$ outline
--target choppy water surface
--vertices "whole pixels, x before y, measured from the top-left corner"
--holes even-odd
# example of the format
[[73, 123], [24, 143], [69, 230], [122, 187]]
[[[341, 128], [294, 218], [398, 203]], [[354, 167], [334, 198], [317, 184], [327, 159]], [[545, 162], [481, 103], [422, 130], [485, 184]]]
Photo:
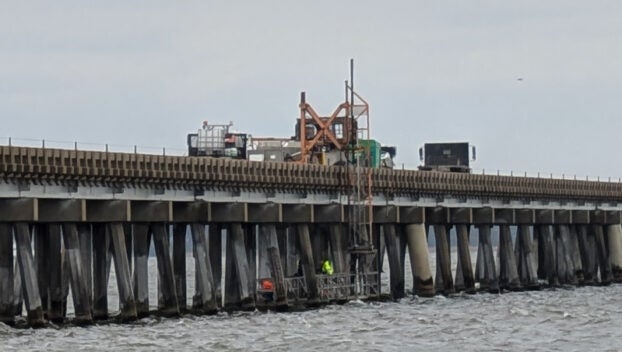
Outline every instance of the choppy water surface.
[[[156, 350], [212, 350], [235, 351], [257, 350], [300, 351], [397, 351], [407, 347], [432, 351], [459, 349], [464, 351], [499, 350], [577, 351], [596, 350], [622, 350], [622, 284], [606, 287], [588, 287], [502, 294], [457, 295], [449, 298], [437, 297], [426, 299], [406, 298], [398, 302], [353, 302], [343, 305], [332, 305], [316, 310], [288, 313], [257, 312], [198, 317], [188, 316], [176, 319], [147, 318], [132, 324], [106, 324], [87, 327], [70, 327], [38, 329], [13, 329], [0, 324], [0, 350], [9, 351], [126, 350], [131, 351]], [[117, 306], [114, 296], [110, 298], [112, 308]], [[189, 264], [189, 280], [194, 275]]]

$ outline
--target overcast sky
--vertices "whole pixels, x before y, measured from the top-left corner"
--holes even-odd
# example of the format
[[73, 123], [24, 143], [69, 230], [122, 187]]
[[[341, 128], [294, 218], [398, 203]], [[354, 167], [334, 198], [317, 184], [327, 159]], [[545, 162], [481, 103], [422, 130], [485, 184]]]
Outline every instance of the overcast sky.
[[307, 91], [307, 99], [319, 113], [328, 115], [343, 99], [343, 81], [348, 78], [348, 60], [356, 60], [356, 88], [371, 104], [372, 138], [398, 147], [398, 162], [412, 168], [419, 164], [417, 150], [424, 142], [469, 141], [478, 147], [477, 169], [565, 175], [622, 177], [622, 98], [622, 1], [541, 1], [327, 1], [54, 1], [4, 1], [0, 2], [0, 143], [5, 145], [9, 137], [177, 148], [180, 153], [185, 148], [186, 134], [199, 128], [203, 120], [226, 123], [233, 120], [236, 129], [258, 136], [292, 136], [301, 89]]

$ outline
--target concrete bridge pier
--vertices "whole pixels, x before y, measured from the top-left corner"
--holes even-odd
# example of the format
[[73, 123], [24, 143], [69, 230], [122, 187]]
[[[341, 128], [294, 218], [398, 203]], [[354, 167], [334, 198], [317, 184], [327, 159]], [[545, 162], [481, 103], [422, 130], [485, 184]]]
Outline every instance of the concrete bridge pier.
[[176, 283], [174, 275], [173, 265], [170, 254], [169, 235], [166, 224], [162, 223], [153, 223], [150, 225], [153, 238], [157, 260], [159, 291], [161, 295], [161, 299], [159, 299], [158, 306], [159, 314], [166, 316], [178, 316], [180, 312], [177, 295]]
[[613, 282], [617, 283], [622, 282], [622, 225], [618, 223], [619, 224], [613, 224], [607, 225], [607, 236], [609, 252], [609, 262], [611, 267], [612, 277]]
[[136, 320], [137, 316], [136, 307], [130, 277], [129, 261], [127, 256], [127, 252], [123, 225], [120, 223], [109, 223], [107, 226], [111, 238], [117, 283], [119, 295], [120, 314], [118, 318], [124, 321]]
[[108, 297], [107, 293], [110, 268], [111, 262], [111, 258], [109, 254], [110, 244], [110, 234], [104, 223], [95, 223], [93, 226], [93, 239], [92, 243], [93, 259], [93, 318], [97, 320], [100, 319], [108, 319], [109, 315], [108, 310]]
[[422, 297], [429, 297], [434, 296], [435, 293], [434, 284], [429, 264], [429, 255], [427, 237], [424, 224], [421, 223], [417, 224], [410, 224], [403, 226], [408, 243], [409, 255], [413, 277], [413, 293]]
[[536, 261], [530, 226], [526, 224], [522, 224], [518, 226], [517, 232], [515, 252], [517, 261], [517, 268], [520, 280], [521, 286], [528, 289], [538, 289], [539, 285], [536, 268]]
[[13, 238], [13, 230], [10, 224], [6, 223], [0, 223], [0, 322], [10, 325], [14, 323], [14, 309], [13, 305], [14, 285], [14, 273]]
[[[225, 309], [230, 310], [253, 310], [255, 307], [255, 298], [249, 285], [251, 274], [247, 250], [245, 230], [242, 223], [231, 223], [227, 231], [226, 275], [225, 286]], [[253, 288], [257, 285], [253, 282]]]
[[[277, 278], [273, 276], [272, 255], [278, 255], [279, 262], [281, 261], [280, 256], [278, 253], [278, 243], [276, 229], [274, 224], [263, 223], [258, 225], [257, 248], [257, 279], [260, 280], [267, 278], [272, 278], [273, 289]], [[274, 294], [270, 295], [263, 295], [259, 293], [257, 295], [257, 306], [264, 306], [266, 307], [274, 304]], [[275, 248], [277, 253], [270, 253], [269, 248]], [[261, 282], [258, 283], [261, 289]]]
[[60, 224], [47, 224], [48, 247], [45, 254], [47, 257], [47, 266], [41, 274], [48, 276], [49, 283], [48, 290], [49, 304], [47, 312], [47, 319], [55, 323], [62, 323], [64, 319], [63, 308], [63, 300], [64, 302], [62, 282], [63, 276], [61, 249], [62, 245], [61, 240], [61, 229]]
[[222, 240], [223, 227], [222, 224], [213, 222], [208, 225], [208, 243], [209, 257], [213, 279], [213, 283], [216, 296], [215, 298], [218, 308], [222, 308], [223, 304], [222, 293]]
[[134, 243], [133, 250], [134, 260], [133, 283], [133, 291], [135, 296], [137, 315], [139, 318], [144, 317], [149, 315], [148, 265], [149, 251], [151, 243], [151, 234], [148, 223], [133, 223], [133, 229]]
[[588, 285], [592, 285], [598, 283], [598, 269], [595, 244], [595, 239], [592, 234], [588, 230], [588, 224], [580, 224], [576, 226], [578, 246], [582, 264], [583, 284]]
[[37, 278], [43, 313], [46, 318], [48, 317], [49, 303], [49, 289], [50, 275], [48, 271], [50, 266], [48, 260], [49, 245], [50, 237], [48, 234], [48, 224], [39, 223], [34, 225], [33, 224], [34, 249], [34, 257], [36, 268]]
[[394, 224], [385, 224], [382, 226], [382, 230], [384, 237], [389, 261], [390, 277], [390, 294], [392, 299], [399, 299], [405, 297], [405, 286], [403, 262], [401, 261], [400, 248], [400, 241]]
[[186, 270], [186, 240], [188, 224], [184, 223], [175, 223], [173, 226], [173, 270], [177, 301], [180, 313], [183, 313], [187, 311], [187, 293]]
[[595, 240], [596, 254], [598, 263], [600, 280], [600, 284], [605, 285], [609, 285], [612, 281], [612, 276], [611, 265], [609, 261], [606, 241], [605, 240], [603, 225], [599, 224], [593, 224], [588, 228], [592, 233]]
[[511, 235], [511, 229], [509, 225], [503, 224], [499, 226], [499, 285], [502, 290], [519, 290], [521, 287], [518, 274]]
[[18, 258], [14, 258], [13, 274], [14, 278], [13, 291], [13, 316], [21, 316], [23, 312], [23, 299], [22, 278]]
[[544, 270], [545, 277], [548, 281], [549, 286], [559, 286], [559, 281], [557, 273], [557, 263], [555, 245], [555, 240], [551, 225], [540, 225], [538, 233], [539, 233], [539, 255], [540, 261], [539, 265], [541, 265]]
[[578, 234], [576, 225], [570, 225], [570, 238], [569, 247], [574, 268], [574, 275], [577, 285], [584, 285], [583, 265], [580, 252]]
[[[214, 279], [211, 256], [214, 253], [208, 249], [208, 242], [206, 236], [204, 224], [194, 223], [191, 226], [191, 231], [193, 247], [193, 255], [195, 263], [195, 293], [193, 297], [193, 310], [198, 313], [209, 314], [214, 314], [217, 312], [219, 305], [217, 290], [217, 286]], [[221, 229], [220, 225], [210, 224], [209, 229], [217, 229], [220, 231], [210, 231], [210, 235], [218, 236], [220, 241], [221, 233]], [[219, 251], [216, 258], [221, 259], [221, 254]]]
[[569, 225], [565, 224], [557, 225], [556, 236], [556, 247], [557, 267], [558, 277], [561, 284], [576, 285], [577, 283], [575, 275], [575, 270], [574, 255], [572, 252], [572, 242]]
[[71, 285], [72, 296], [74, 305], [75, 315], [75, 322], [78, 324], [90, 324], [92, 320], [91, 308], [90, 304], [89, 293], [86, 286], [87, 282], [85, 278], [84, 271], [88, 270], [83, 263], [80, 248], [77, 225], [74, 223], [65, 223], [62, 228], [63, 236], [63, 240], [66, 251], [67, 264]]
[[[468, 293], [475, 293], [475, 283], [469, 245], [469, 225], [463, 224], [457, 224], [456, 229], [458, 248], [458, 263], [456, 277], [461, 276], [462, 286], [463, 290]], [[458, 269], [460, 274], [458, 276]]]
[[434, 225], [434, 229], [436, 244], [436, 259], [437, 263], [435, 291], [444, 295], [447, 295], [455, 292], [451, 269], [451, 263], [449, 243], [449, 234], [447, 231], [446, 225]]
[[311, 306], [319, 304], [319, 295], [315, 268], [316, 266], [313, 254], [311, 241], [309, 231], [309, 225], [301, 223], [297, 225], [297, 231], [300, 248], [301, 263], [307, 286], [308, 292], [307, 303]]
[[45, 322], [39, 293], [37, 277], [32, 252], [31, 237], [29, 224], [24, 222], [14, 223], [14, 232], [16, 244], [16, 248], [17, 256], [20, 268], [25, 306], [26, 306], [27, 316], [28, 322], [31, 327], [38, 327], [44, 325]]
[[499, 293], [499, 284], [492, 245], [491, 234], [491, 224], [482, 224], [478, 225], [479, 237], [478, 254], [475, 275], [475, 280], [479, 282], [480, 290], [486, 290], [492, 293]]
[[77, 227], [79, 242], [79, 249], [82, 265], [83, 266], [82, 273], [85, 286], [87, 300], [90, 309], [91, 317], [92, 318], [93, 296], [92, 263], [92, 231], [90, 223], [78, 223]]

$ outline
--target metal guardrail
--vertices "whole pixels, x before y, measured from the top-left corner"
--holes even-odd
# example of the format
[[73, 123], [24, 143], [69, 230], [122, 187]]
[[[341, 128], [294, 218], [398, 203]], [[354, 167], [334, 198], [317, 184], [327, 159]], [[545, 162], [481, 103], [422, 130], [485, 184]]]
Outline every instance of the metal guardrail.
[[[335, 193], [347, 191], [349, 186], [346, 167], [295, 164], [290, 163], [255, 162], [197, 157], [172, 156], [23, 147], [0, 146], [0, 178], [13, 181], [69, 183], [121, 185], [126, 184], [153, 187], [208, 189], [213, 187], [237, 189], [266, 189], [312, 193], [319, 192]], [[622, 183], [521, 177], [446, 173], [408, 170], [374, 169], [372, 173], [372, 189], [375, 194], [414, 196], [434, 196], [441, 195], [528, 199], [581, 200], [596, 200], [604, 202], [622, 202]]]

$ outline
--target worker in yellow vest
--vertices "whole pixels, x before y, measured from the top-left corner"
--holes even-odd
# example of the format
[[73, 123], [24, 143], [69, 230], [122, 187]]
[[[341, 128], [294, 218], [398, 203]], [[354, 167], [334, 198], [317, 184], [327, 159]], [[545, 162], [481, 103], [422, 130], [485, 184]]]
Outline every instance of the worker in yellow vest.
[[327, 259], [323, 261], [321, 269], [323, 274], [328, 275], [333, 275], [334, 271], [333, 266], [330, 260]]

